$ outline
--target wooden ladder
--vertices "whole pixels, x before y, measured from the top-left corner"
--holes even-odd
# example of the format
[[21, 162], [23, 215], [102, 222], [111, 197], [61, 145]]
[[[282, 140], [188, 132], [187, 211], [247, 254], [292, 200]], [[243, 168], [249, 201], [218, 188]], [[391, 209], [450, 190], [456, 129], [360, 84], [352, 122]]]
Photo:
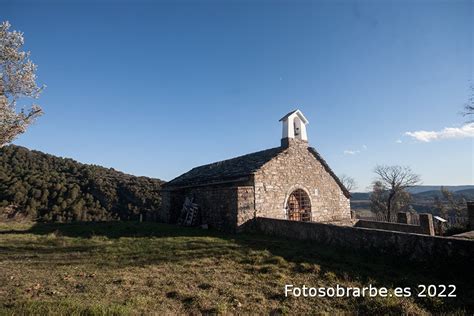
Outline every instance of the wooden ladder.
[[190, 198], [186, 197], [183, 206], [181, 213], [181, 215], [178, 221], [178, 224], [185, 226], [190, 226], [194, 225], [197, 218], [198, 210], [198, 205], [195, 203], [193, 203], [193, 198]]

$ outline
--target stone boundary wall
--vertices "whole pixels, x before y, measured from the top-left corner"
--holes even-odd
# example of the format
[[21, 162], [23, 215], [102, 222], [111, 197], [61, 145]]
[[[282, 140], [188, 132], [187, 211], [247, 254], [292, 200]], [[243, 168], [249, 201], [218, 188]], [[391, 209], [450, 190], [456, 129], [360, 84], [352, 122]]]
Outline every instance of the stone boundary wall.
[[409, 214], [401, 212], [397, 214], [398, 221], [397, 223], [391, 222], [385, 222], [366, 220], [358, 220], [354, 226], [357, 227], [377, 229], [409, 233], [430, 235], [435, 236], [432, 214], [419, 214], [419, 225], [408, 224], [408, 218]]
[[354, 227], [376, 229], [401, 232], [419, 234], [423, 234], [421, 227], [417, 225], [405, 224], [389, 222], [385, 222], [365, 220], [359, 220], [355, 223]]
[[311, 222], [303, 222], [257, 217], [245, 226], [248, 232], [254, 232], [294, 239], [313, 241], [330, 246], [336, 246], [347, 249], [367, 251], [376, 254], [387, 254], [402, 257], [412, 261], [432, 262], [436, 260], [436, 264], [452, 264], [464, 267], [474, 267], [474, 240], [446, 237], [441, 237], [382, 230], [355, 227], [341, 226]]
[[400, 212], [397, 215], [397, 223], [391, 222], [386, 222], [366, 220], [358, 220], [354, 226], [357, 227], [376, 229], [418, 234], [422, 234], [434, 236], [435, 234], [432, 214], [426, 213], [419, 214], [419, 225], [408, 224], [410, 215], [410, 213]]

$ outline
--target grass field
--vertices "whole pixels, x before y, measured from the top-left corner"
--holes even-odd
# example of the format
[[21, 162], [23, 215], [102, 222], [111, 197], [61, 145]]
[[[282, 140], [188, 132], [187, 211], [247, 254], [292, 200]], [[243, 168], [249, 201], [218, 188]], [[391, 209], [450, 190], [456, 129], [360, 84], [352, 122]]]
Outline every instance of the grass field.
[[[292, 314], [323, 312], [341, 312], [389, 314], [409, 314], [446, 313], [471, 314], [474, 310], [474, 292], [471, 277], [453, 269], [430, 267], [408, 263], [398, 258], [373, 256], [307, 243], [249, 234], [227, 235], [215, 232], [153, 223], [114, 223], [36, 224], [0, 223], [0, 314], [61, 314], [65, 315], [126, 314], [237, 314], [253, 314], [257, 313]], [[417, 284], [456, 284], [458, 298], [303, 298], [284, 297], [284, 284], [316, 286], [365, 286], [369, 284], [391, 288], [399, 286], [416, 288]]]

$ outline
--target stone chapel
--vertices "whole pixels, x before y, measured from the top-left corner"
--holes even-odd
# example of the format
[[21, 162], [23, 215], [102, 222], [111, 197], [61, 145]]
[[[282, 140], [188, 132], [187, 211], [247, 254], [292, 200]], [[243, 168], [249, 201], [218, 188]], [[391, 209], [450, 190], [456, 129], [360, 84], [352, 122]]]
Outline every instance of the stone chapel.
[[320, 154], [312, 147], [308, 146], [307, 129], [308, 121], [300, 110], [295, 110], [281, 118], [283, 130], [280, 147], [268, 149], [234, 158], [197, 167], [164, 184], [162, 190], [162, 208], [159, 215], [160, 221], [193, 225], [206, 224], [210, 227], [226, 231], [238, 231], [241, 226], [255, 217], [265, 217], [298, 221], [308, 221], [338, 224], [344, 224], [350, 222], [350, 194]]

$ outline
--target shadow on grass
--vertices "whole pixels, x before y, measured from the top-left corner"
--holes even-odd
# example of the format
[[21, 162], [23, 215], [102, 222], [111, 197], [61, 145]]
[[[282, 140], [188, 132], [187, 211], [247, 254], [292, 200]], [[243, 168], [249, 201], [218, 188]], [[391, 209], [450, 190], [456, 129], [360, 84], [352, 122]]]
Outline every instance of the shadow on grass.
[[[280, 256], [291, 262], [301, 262], [320, 263], [312, 261], [324, 259], [336, 265], [340, 264], [344, 266], [349, 262], [370, 266], [377, 265], [383, 265], [397, 267], [397, 270], [409, 268], [406, 270], [423, 272], [447, 268], [431, 262], [417, 263], [410, 262], [403, 257], [387, 255], [379, 255], [370, 252], [324, 245], [309, 241], [291, 240], [283, 238], [251, 233], [230, 234], [217, 231], [182, 227], [174, 225], [151, 222], [86, 222], [64, 223], [35, 223], [31, 228], [24, 230], [14, 230], [0, 231], [0, 235], [5, 234], [30, 234], [42, 236], [50, 235], [90, 239], [104, 237], [108, 239], [115, 239], [127, 237], [133, 238], [134, 242], [141, 247], [145, 247], [150, 240], [142, 237], [168, 238], [175, 237], [201, 237], [206, 239], [187, 239], [180, 241], [180, 247], [173, 247], [174, 243], [159, 242], [168, 252], [170, 247], [177, 251], [198, 254], [202, 251], [207, 252], [207, 256], [219, 255], [219, 251], [232, 248], [229, 243], [223, 244], [216, 243], [215, 239], [207, 239], [205, 238], [217, 238], [223, 241], [231, 242], [239, 246], [240, 250], [266, 250], [276, 256]], [[65, 249], [42, 249], [48, 252], [61, 251], [86, 251], [95, 248], [100, 244], [72, 245]], [[38, 245], [28, 245], [22, 250], [27, 251], [38, 251]], [[42, 240], [38, 243], [62, 246], [54, 240]], [[388, 269], [384, 273], [390, 275], [392, 270]], [[20, 250], [19, 245], [15, 249]], [[136, 251], [144, 250], [140, 248]]]
[[144, 222], [142, 223], [136, 222], [115, 221], [117, 222], [85, 222], [63, 223], [49, 223], [37, 222], [31, 228], [23, 230], [15, 229], [0, 231], [0, 235], [7, 234], [26, 234], [45, 235], [54, 233], [63, 236], [71, 237], [90, 238], [96, 236], [103, 236], [111, 239], [125, 237], [165, 237], [188, 236], [208, 236], [211, 231], [189, 228], [184, 228], [172, 225], [150, 222]]
[[[216, 231], [182, 227], [173, 225], [149, 222], [78, 222], [74, 223], [38, 223], [26, 230], [17, 230], [1, 231], [0, 234], [31, 234], [43, 236], [43, 240], [23, 245], [0, 246], [0, 252], [16, 255], [27, 252], [38, 254], [64, 254], [86, 252], [95, 253], [98, 258], [104, 253], [104, 264], [114, 264], [123, 266], [132, 265], [144, 266], [160, 262], [189, 262], [195, 259], [204, 258], [219, 259], [224, 257], [242, 263], [252, 263], [251, 257], [253, 251], [267, 251], [269, 256], [280, 257], [288, 262], [298, 264], [303, 263], [321, 266], [322, 271], [331, 271], [344, 278], [361, 281], [365, 283], [372, 282], [391, 285], [446, 284], [472, 284], [473, 279], [469, 269], [464, 269], [457, 266], [440, 266], [433, 262], [417, 263], [410, 262], [402, 257], [387, 255], [377, 255], [372, 253], [323, 245], [308, 241], [299, 241], [248, 233], [228, 234]], [[122, 242], [119, 249], [107, 249], [99, 240], [104, 237], [111, 240], [126, 237], [133, 237]], [[63, 244], [61, 240], [47, 239], [49, 235], [81, 238], [73, 244]], [[109, 263], [107, 255], [116, 256], [120, 259]], [[81, 243], [80, 239], [87, 239], [92, 241], [99, 238], [98, 242], [86, 242]], [[472, 286], [467, 288], [470, 294], [474, 294]], [[46, 255], [43, 260], [56, 260]], [[149, 237], [160, 238], [157, 242]], [[60, 255], [57, 260], [64, 260]]]
[[[75, 253], [87, 252], [92, 254], [95, 264], [112, 267], [145, 266], [163, 262], [176, 262], [186, 264], [196, 259], [206, 258], [218, 265], [220, 259], [230, 259], [259, 273], [267, 273], [264, 261], [252, 261], [256, 251], [267, 253], [267, 263], [275, 263], [278, 267], [278, 259], [295, 265], [293, 273], [311, 273], [315, 264], [321, 269], [321, 273], [329, 272], [334, 273], [339, 280], [359, 281], [363, 284], [373, 284], [386, 287], [409, 286], [416, 289], [418, 284], [455, 284], [461, 293], [459, 297], [451, 302], [474, 311], [474, 298], [473, 279], [470, 271], [452, 266], [439, 266], [435, 262], [413, 263], [401, 257], [386, 255], [377, 255], [372, 253], [326, 246], [307, 241], [299, 241], [248, 233], [236, 234], [227, 234], [215, 231], [181, 227], [172, 225], [148, 222], [78, 222], [65, 224], [53, 223], [38, 223], [26, 230], [10, 230], [0, 232], [0, 234], [31, 234], [40, 236], [39, 240], [21, 244], [1, 245], [0, 252], [4, 253], [3, 258], [17, 258], [23, 255], [35, 254], [34, 260], [53, 264], [66, 264], [76, 260], [92, 260], [88, 257], [84, 259], [74, 258]], [[114, 239], [133, 237], [129, 239], [121, 239], [119, 246], [109, 246], [100, 239]], [[48, 236], [63, 236], [79, 238], [70, 244], [65, 244], [62, 239], [48, 238]]]

